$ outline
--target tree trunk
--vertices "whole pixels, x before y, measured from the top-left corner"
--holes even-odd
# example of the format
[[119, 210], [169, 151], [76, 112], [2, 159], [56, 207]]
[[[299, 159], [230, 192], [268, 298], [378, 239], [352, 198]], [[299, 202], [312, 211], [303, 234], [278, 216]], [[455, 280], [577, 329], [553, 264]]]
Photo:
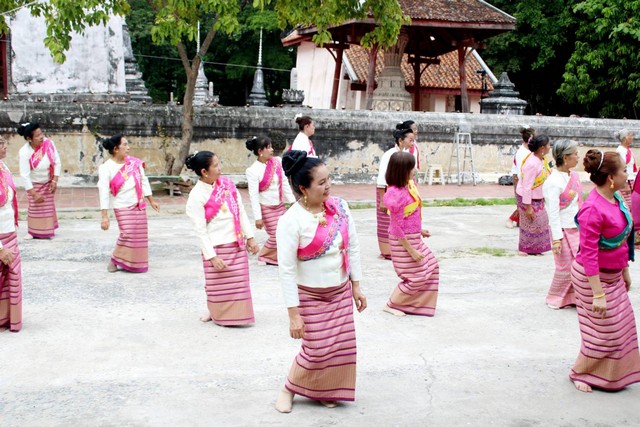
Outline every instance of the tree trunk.
[[198, 70], [198, 66], [192, 65], [190, 72], [187, 75], [187, 82], [185, 94], [183, 100], [183, 112], [181, 140], [178, 149], [178, 154], [173, 165], [172, 171], [172, 175], [179, 175], [182, 171], [186, 157], [189, 155], [190, 147], [193, 135], [193, 120], [194, 116], [193, 101]]

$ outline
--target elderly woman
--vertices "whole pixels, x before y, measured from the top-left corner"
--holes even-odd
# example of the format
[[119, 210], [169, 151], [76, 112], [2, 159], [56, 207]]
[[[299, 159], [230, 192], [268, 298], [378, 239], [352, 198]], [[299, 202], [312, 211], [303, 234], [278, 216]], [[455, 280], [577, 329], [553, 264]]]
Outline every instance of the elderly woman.
[[547, 214], [544, 208], [544, 199], [542, 189], [542, 185], [551, 172], [545, 157], [550, 150], [549, 139], [546, 135], [537, 135], [529, 141], [528, 146], [530, 153], [523, 159], [521, 173], [522, 177], [518, 182], [516, 189], [516, 198], [519, 208], [520, 220], [519, 253], [523, 255], [538, 255], [551, 249], [548, 220]]
[[254, 137], [247, 140], [245, 144], [247, 149], [255, 154], [257, 159], [246, 171], [248, 190], [256, 228], [266, 230], [268, 238], [258, 255], [258, 263], [278, 265], [276, 238], [277, 221], [286, 212], [285, 201], [291, 203], [295, 202], [288, 180], [284, 178], [284, 174], [280, 158], [273, 155], [273, 149], [271, 139], [267, 137]]
[[336, 407], [336, 401], [353, 401], [355, 397], [356, 367], [356, 340], [353, 315], [353, 299], [359, 312], [367, 307], [366, 299], [360, 288], [361, 273], [360, 249], [354, 221], [345, 200], [330, 196], [331, 182], [328, 169], [319, 159], [307, 157], [306, 152], [290, 151], [283, 156], [283, 167], [286, 175], [291, 181], [292, 190], [302, 197], [279, 219], [277, 230], [277, 241], [279, 261], [279, 273], [289, 317], [291, 338], [302, 339], [301, 350], [292, 365], [283, 389], [277, 398], [276, 409], [285, 413], [291, 411], [293, 399], [296, 394], [316, 400], [327, 407]]
[[431, 236], [429, 231], [422, 228], [422, 200], [413, 179], [415, 175], [415, 159], [409, 152], [397, 152], [392, 155], [386, 175], [386, 180], [389, 186], [384, 198], [385, 205], [389, 206], [390, 216], [389, 233], [393, 266], [401, 281], [393, 291], [383, 310], [399, 317], [409, 314], [427, 316], [434, 316], [437, 302], [439, 279], [439, 266], [437, 260], [422, 238]]
[[552, 248], [555, 264], [555, 272], [545, 301], [550, 308], [557, 309], [575, 304], [575, 297], [570, 278], [571, 267], [579, 247], [579, 233], [574, 220], [583, 201], [582, 189], [578, 173], [572, 170], [578, 163], [579, 159], [577, 142], [571, 140], [563, 139], [555, 142], [552, 149], [552, 155], [557, 165], [543, 185], [543, 192], [545, 199], [545, 208], [548, 214], [550, 231], [552, 236]]
[[34, 122], [21, 124], [17, 130], [18, 134], [24, 137], [27, 142], [19, 151], [19, 162], [20, 172], [28, 199], [28, 210], [27, 214], [28, 230], [27, 239], [37, 238], [46, 239], [54, 237], [55, 231], [58, 227], [58, 222], [54, 198], [61, 169], [61, 162], [57, 149], [51, 140], [45, 137], [40, 128], [39, 124]]
[[113, 207], [120, 232], [116, 245], [106, 269], [110, 272], [115, 272], [120, 268], [130, 272], [140, 273], [148, 271], [148, 228], [145, 198], [154, 210], [159, 211], [159, 205], [154, 200], [149, 182], [145, 174], [143, 160], [128, 155], [129, 149], [129, 144], [126, 138], [119, 134], [103, 141], [103, 148], [110, 153], [111, 157], [99, 167], [99, 178], [98, 185], [102, 215], [101, 226], [102, 230], [108, 230], [110, 225], [108, 214], [108, 208]]
[[406, 128], [402, 129], [397, 129], [393, 131], [393, 137], [395, 142], [394, 146], [383, 154], [380, 160], [378, 174], [376, 184], [376, 211], [377, 235], [380, 253], [380, 258], [387, 259], [391, 259], [391, 251], [389, 243], [389, 216], [387, 206], [385, 206], [383, 199], [387, 188], [387, 184], [385, 178], [390, 158], [394, 153], [402, 151], [407, 151], [414, 145], [415, 135], [411, 128]]
[[614, 132], [614, 137], [618, 140], [620, 145], [616, 148], [616, 152], [619, 154], [625, 166], [625, 170], [628, 176], [628, 184], [619, 190], [628, 206], [631, 207], [631, 190], [634, 186], [634, 183], [638, 170], [633, 153], [631, 149], [634, 135], [629, 129], [623, 129], [618, 131]]
[[187, 157], [185, 163], [186, 167], [195, 172], [199, 179], [191, 191], [186, 206], [186, 213], [193, 222], [196, 235], [200, 240], [207, 298], [208, 314], [199, 319], [205, 322], [210, 321], [222, 326], [231, 326], [246, 325], [255, 323], [250, 286], [247, 250], [256, 255], [258, 247], [254, 240], [252, 228], [245, 211], [241, 196], [231, 179], [221, 175], [220, 159], [211, 151], [201, 151]]
[[580, 237], [580, 248], [571, 270], [571, 281], [575, 290], [577, 310], [581, 337], [581, 346], [578, 356], [569, 376], [579, 391], [590, 392], [595, 388], [611, 391], [619, 390], [629, 385], [640, 381], [640, 357], [634, 312], [628, 295], [631, 284], [628, 261], [633, 259], [633, 223], [631, 215], [618, 191], [626, 185], [628, 178], [624, 164], [616, 153], [591, 149], [587, 152], [583, 161], [584, 167], [596, 187], [589, 195], [577, 215]]
[[18, 210], [15, 185], [11, 173], [4, 162], [7, 152], [7, 141], [0, 136], [0, 260], [1, 264], [0, 275], [0, 330], [7, 327], [12, 332], [19, 332], [22, 327], [22, 285], [21, 260], [16, 230], [18, 217]]

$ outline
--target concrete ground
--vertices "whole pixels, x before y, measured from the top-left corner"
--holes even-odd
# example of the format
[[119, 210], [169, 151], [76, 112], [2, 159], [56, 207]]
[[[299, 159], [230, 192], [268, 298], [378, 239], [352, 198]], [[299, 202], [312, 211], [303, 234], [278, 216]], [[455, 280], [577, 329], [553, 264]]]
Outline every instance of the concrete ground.
[[[295, 426], [626, 426], [639, 425], [640, 383], [620, 392], [583, 394], [575, 390], [567, 375], [579, 349], [579, 332], [575, 309], [553, 311], [543, 302], [553, 273], [553, 256], [521, 257], [516, 255], [518, 231], [503, 227], [512, 206], [426, 208], [424, 212], [425, 225], [434, 235], [427, 241], [441, 263], [440, 290], [436, 317], [394, 317], [381, 310], [397, 281], [391, 262], [377, 259], [374, 209], [353, 210], [363, 251], [364, 279], [362, 283], [370, 308], [355, 316], [358, 338], [358, 372], [356, 401], [329, 410], [315, 402], [296, 397], [292, 414], [280, 414], [272, 407], [300, 343], [288, 337], [288, 321], [275, 267], [258, 266], [254, 256], [249, 259], [257, 324], [244, 328], [225, 328], [197, 320], [206, 311], [202, 266], [190, 223], [177, 207], [160, 215], [150, 212], [150, 270], [147, 274], [107, 273], [106, 264], [118, 234], [115, 222], [107, 233], [100, 230], [97, 211], [62, 211], [59, 232], [53, 241], [20, 241], [23, 262], [24, 328], [20, 333], [0, 332], [0, 426]], [[631, 297], [637, 312], [640, 307], [639, 293], [632, 288]], [[637, 265], [631, 265], [633, 281], [640, 283]], [[261, 243], [267, 236], [260, 231], [257, 238]]]

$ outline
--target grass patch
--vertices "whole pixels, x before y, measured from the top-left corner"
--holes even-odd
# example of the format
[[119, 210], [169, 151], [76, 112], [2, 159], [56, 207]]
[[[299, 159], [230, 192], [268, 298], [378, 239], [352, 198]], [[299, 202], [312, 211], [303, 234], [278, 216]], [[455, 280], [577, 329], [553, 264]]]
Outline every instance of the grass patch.
[[480, 247], [478, 248], [473, 248], [469, 250], [470, 253], [478, 255], [487, 255], [497, 257], [503, 257], [511, 255], [510, 251], [500, 248]]
[[508, 198], [492, 198], [488, 199], [482, 198], [473, 199], [461, 198], [460, 197], [453, 199], [444, 199], [424, 200], [424, 206], [431, 207], [442, 207], [473, 206], [482, 206], [505, 205], [515, 205], [515, 198], [512, 197]]

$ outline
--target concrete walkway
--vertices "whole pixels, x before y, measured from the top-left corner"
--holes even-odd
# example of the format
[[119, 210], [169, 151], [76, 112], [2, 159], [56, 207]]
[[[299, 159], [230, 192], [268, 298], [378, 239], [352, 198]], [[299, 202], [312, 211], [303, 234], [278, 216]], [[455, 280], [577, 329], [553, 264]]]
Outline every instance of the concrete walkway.
[[[275, 267], [258, 266], [254, 256], [249, 259], [257, 324], [244, 328], [224, 328], [197, 320], [206, 310], [202, 268], [198, 245], [185, 215], [150, 213], [150, 272], [143, 274], [107, 273], [106, 264], [117, 235], [117, 226], [106, 232], [100, 230], [97, 212], [62, 211], [58, 235], [51, 241], [21, 241], [24, 281], [24, 329], [19, 333], [0, 332], [0, 426], [328, 426], [593, 426], [639, 425], [640, 383], [618, 393], [578, 393], [566, 376], [579, 350], [579, 333], [575, 309], [549, 310], [543, 302], [553, 273], [553, 257], [516, 257], [518, 231], [503, 227], [511, 206], [425, 208], [423, 220], [434, 236], [427, 241], [439, 260], [441, 273], [437, 314], [432, 318], [412, 316], [396, 318], [381, 311], [397, 279], [390, 262], [377, 259], [374, 209], [353, 210], [363, 251], [364, 288], [370, 308], [355, 316], [358, 339], [358, 376], [356, 401], [330, 410], [306, 399], [296, 398], [292, 414], [279, 414], [272, 407], [300, 343], [288, 337], [288, 321]], [[640, 308], [640, 297], [632, 287], [631, 298], [636, 311]], [[371, 186], [359, 188], [362, 199], [371, 199]], [[637, 265], [631, 265], [633, 283], [640, 283]], [[267, 236], [259, 231], [257, 238], [261, 243]]]

